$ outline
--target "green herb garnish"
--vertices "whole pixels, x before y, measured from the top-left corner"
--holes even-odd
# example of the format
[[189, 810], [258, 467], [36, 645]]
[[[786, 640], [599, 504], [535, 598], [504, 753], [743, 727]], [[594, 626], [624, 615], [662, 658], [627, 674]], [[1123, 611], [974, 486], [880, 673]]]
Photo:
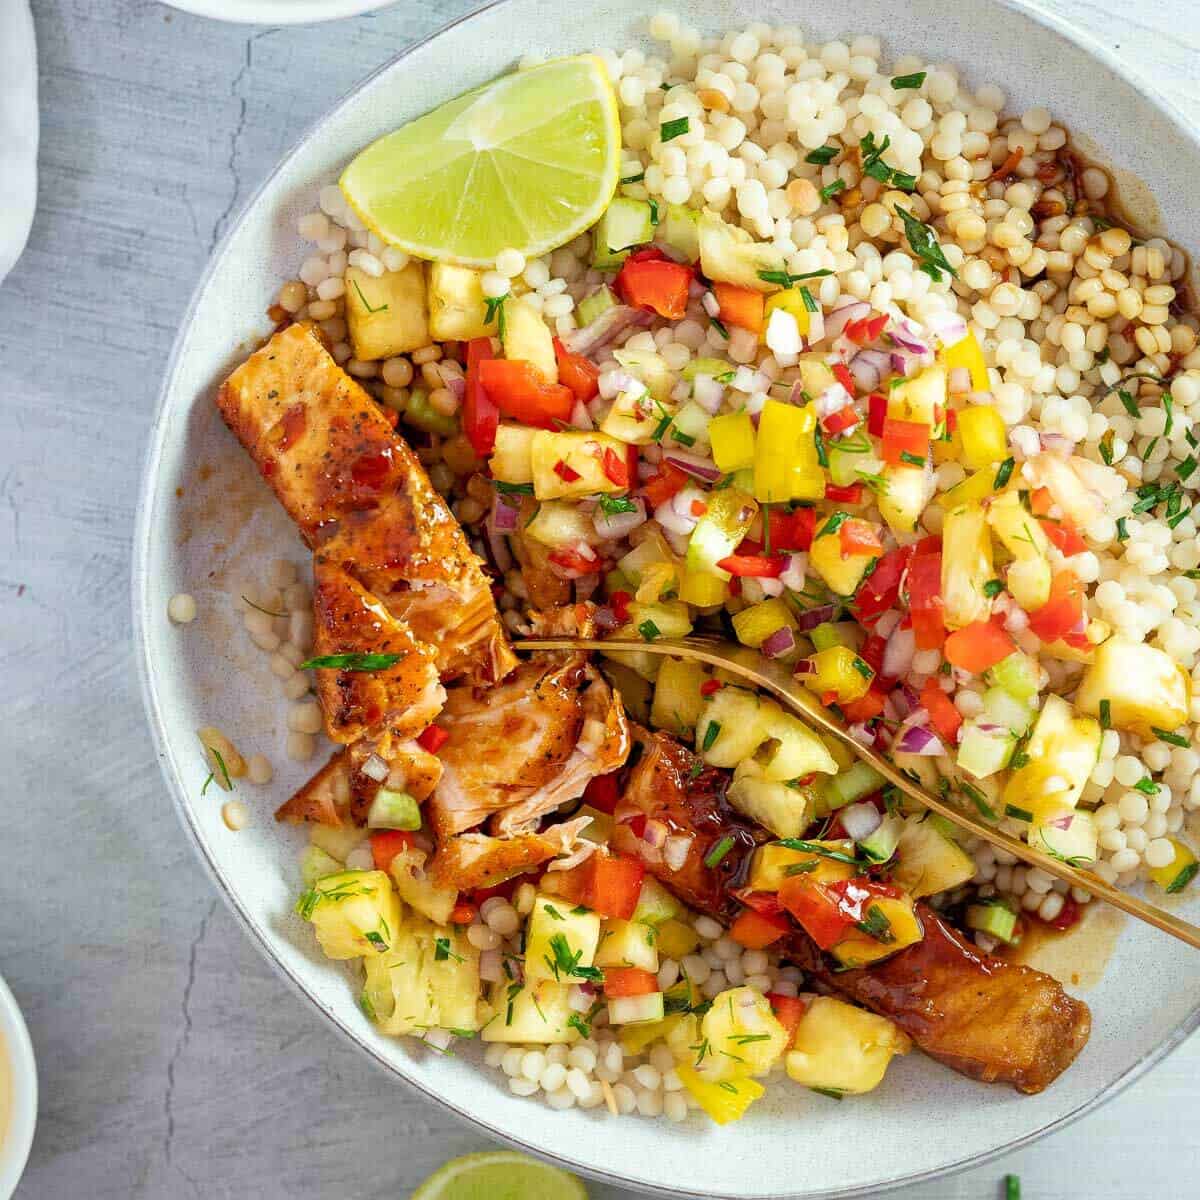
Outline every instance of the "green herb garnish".
[[718, 841], [704, 858], [704, 865], [711, 869], [717, 867], [733, 848], [735, 841], [732, 836], [726, 835]]
[[503, 296], [485, 298], [485, 324], [497, 323], [499, 335], [502, 339], [506, 331], [506, 317], [504, 305], [509, 296], [507, 294]]
[[1157, 739], [1163, 742], [1177, 747], [1186, 748], [1189, 746], [1189, 740], [1184, 736], [1165, 730], [1155, 727], [1151, 727], [1151, 731]]
[[357, 279], [352, 279], [351, 282], [357, 293], [360, 300], [367, 312], [371, 314], [388, 310], [389, 305], [386, 303], [376, 307], [372, 307], [366, 299], [362, 292]]
[[927, 73], [923, 71], [905, 75], [893, 77], [891, 80], [891, 87], [896, 90], [919, 89], [925, 81]]
[[306, 660], [300, 665], [299, 670], [316, 669], [333, 669], [357, 672], [370, 672], [388, 669], [404, 658], [407, 652], [401, 653], [351, 653], [320, 656]]
[[1027, 822], [1032, 822], [1033, 818], [1033, 814], [1029, 811], [1011, 804], [1007, 804], [1005, 808], [1005, 815]]
[[662, 122], [660, 126], [660, 140], [664, 144], [688, 132], [689, 126], [689, 118], [685, 116], [673, 120]]
[[863, 860], [840, 851], [831, 849], [814, 842], [801, 839], [781, 839], [778, 844], [790, 849], [812, 853], [828, 859], [857, 867], [865, 865]]
[[1099, 701], [1099, 716], [1102, 729], [1107, 730], [1112, 728], [1111, 715], [1111, 701], [1106, 698]]
[[655, 640], [660, 634], [660, 629], [652, 619], [646, 619], [638, 625], [638, 631], [644, 640], [648, 642]]
[[1000, 464], [995, 477], [993, 486], [996, 491], [1004, 487], [1008, 482], [1012, 475], [1015, 465], [1015, 458], [1009, 457]]
[[601, 495], [598, 499], [598, 505], [606, 515], [612, 515], [637, 511], [638, 505], [627, 495], [623, 496]]
[[998, 579], [987, 580], [983, 586], [983, 592], [986, 598], [993, 598], [999, 594], [1004, 588], [1003, 582]]
[[895, 936], [890, 921], [882, 909], [876, 904], [872, 904], [868, 908], [862, 921], [856, 922], [857, 929], [883, 944], [888, 944], [895, 941]]
[[820, 189], [819, 195], [824, 202], [830, 201], [834, 195], [846, 189], [847, 185], [845, 181], [839, 178], [830, 184]]
[[805, 162], [816, 165], [828, 165], [841, 151], [841, 147], [824, 145], [809, 152], [805, 157]]
[[909, 212], [897, 205], [894, 210], [901, 217], [910, 247], [919, 260], [918, 265], [920, 269], [936, 282], [941, 281], [943, 270], [956, 279], [957, 273], [947, 260], [932, 228], [916, 218]]
[[450, 940], [445, 937], [435, 937], [435, 961], [445, 961], [451, 958], [460, 963], [464, 961], [463, 957], [454, 952], [451, 948]]

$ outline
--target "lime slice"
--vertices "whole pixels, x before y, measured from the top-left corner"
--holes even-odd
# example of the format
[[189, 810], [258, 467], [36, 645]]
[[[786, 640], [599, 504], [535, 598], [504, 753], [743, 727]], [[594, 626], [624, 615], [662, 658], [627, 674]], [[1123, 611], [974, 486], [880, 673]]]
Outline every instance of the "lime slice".
[[413, 1193], [411, 1200], [587, 1200], [587, 1193], [581, 1181], [569, 1174], [517, 1152], [495, 1151], [464, 1155], [443, 1165]]
[[368, 227], [386, 242], [421, 258], [488, 268], [501, 250], [512, 247], [531, 257], [561, 246], [598, 221], [617, 187], [621, 130], [616, 99], [601, 59], [585, 54], [513, 73], [457, 98], [376, 141], [350, 163], [339, 182], [346, 199]]

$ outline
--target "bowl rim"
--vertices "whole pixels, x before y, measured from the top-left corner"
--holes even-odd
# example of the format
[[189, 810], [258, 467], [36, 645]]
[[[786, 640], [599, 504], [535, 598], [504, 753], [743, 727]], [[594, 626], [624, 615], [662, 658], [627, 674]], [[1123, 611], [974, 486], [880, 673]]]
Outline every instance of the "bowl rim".
[[0, 1034], [5, 1044], [0, 1053], [7, 1049], [11, 1086], [11, 1104], [8, 1128], [0, 1131], [0, 1198], [11, 1196], [20, 1182], [32, 1148], [38, 1109], [38, 1084], [36, 1060], [32, 1041], [21, 1009], [7, 982], [0, 976]]
[[[464, 1121], [503, 1142], [568, 1171], [646, 1194], [686, 1200], [694, 1193], [676, 1187], [633, 1180], [617, 1172], [586, 1166], [541, 1144], [506, 1131], [445, 1098], [389, 1060], [316, 999], [300, 977], [272, 952], [231, 882], [207, 852], [187, 799], [183, 782], [170, 764], [169, 741], [149, 653], [149, 563], [154, 525], [152, 515], [168, 414], [168, 404], [189, 328], [218, 263], [247, 216], [285, 167], [304, 151], [325, 122], [356, 100], [369, 85], [427, 44], [488, 11], [508, 5], [512, 0], [487, 0], [407, 45], [357, 82], [307, 126], [242, 205], [210, 255], [181, 319], [164, 372], [143, 463], [132, 552], [131, 593], [139, 682], [157, 757], [181, 823], [199, 860], [244, 931], [279, 976], [329, 1022], [334, 1030], [378, 1067]], [[1180, 1046], [1200, 1025], [1200, 1000], [1166, 1038], [1095, 1095], [1052, 1121], [984, 1152], [907, 1174], [889, 1181], [820, 1191], [777, 1193], [777, 1200], [858, 1200], [946, 1177], [989, 1163], [1068, 1126], [1118, 1095]], [[1139, 96], [1162, 113], [1182, 138], [1200, 146], [1200, 132], [1173, 102], [1087, 30], [1035, 5], [1031, 0], [991, 0], [998, 6], [1017, 14], [1075, 44], [1127, 83]], [[220, 4], [222, 0], [167, 0], [193, 13]], [[383, 5], [379, 0], [341, 0], [337, 7], [358, 12]], [[744, 1200], [744, 1193], [709, 1193], [711, 1200]]]
[[272, 26], [312, 24], [359, 15], [391, 5], [396, 0], [312, 0], [303, 7], [309, 11], [297, 11], [291, 0], [162, 0], [168, 5], [188, 14], [236, 24], [259, 24]]

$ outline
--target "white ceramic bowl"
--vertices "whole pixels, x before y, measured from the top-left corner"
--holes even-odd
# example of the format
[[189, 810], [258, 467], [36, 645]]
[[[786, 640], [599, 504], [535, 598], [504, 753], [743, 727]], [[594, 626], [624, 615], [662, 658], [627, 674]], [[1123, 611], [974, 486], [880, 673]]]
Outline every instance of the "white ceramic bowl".
[[[7, 1066], [9, 1118], [6, 1127], [0, 1127], [0, 1200], [8, 1200], [17, 1187], [30, 1153], [36, 1121], [38, 1097], [36, 1067], [32, 1043], [20, 1009], [11, 991], [4, 980], [0, 977], [0, 1054]], [[5, 1087], [5, 1072], [0, 1067], [0, 1089]], [[5, 1102], [0, 1091], [0, 1110]]]
[[230, 22], [274, 25], [315, 23], [353, 16], [388, 6], [396, 0], [164, 0], [168, 5], [192, 14]]
[[[291, 914], [302, 833], [273, 823], [270, 812], [308, 772], [283, 760], [284, 707], [261, 654], [249, 646], [227, 590], [254, 565], [282, 553], [307, 562], [295, 531], [219, 419], [212, 404], [213, 387], [267, 327], [263, 312], [302, 258], [293, 221], [313, 206], [317, 190], [361, 147], [406, 119], [513, 66], [526, 51], [554, 54], [630, 44], [655, 6], [648, 0], [604, 0], [584, 7], [559, 0], [505, 0], [450, 26], [373, 74], [306, 135], [252, 199], [217, 251], [191, 303], [171, 359], [149, 452], [136, 546], [135, 607], [147, 706], [166, 780], [201, 856], [248, 931], [283, 974], [370, 1058], [496, 1135], [585, 1173], [669, 1195], [701, 1193], [713, 1197], [853, 1196], [935, 1175], [1016, 1146], [1075, 1117], [1128, 1082], [1200, 1023], [1200, 957], [1154, 931], [1127, 928], [1102, 982], [1087, 994], [1096, 1018], [1091, 1043], [1071, 1070], [1048, 1091], [1033, 1098], [967, 1081], [916, 1053], [894, 1064], [883, 1088], [839, 1105], [780, 1082], [737, 1127], [625, 1119], [574, 1110], [560, 1114], [510, 1095], [502, 1080], [474, 1064], [475, 1046], [450, 1059], [378, 1035], [357, 1008], [349, 973], [322, 958], [307, 927]], [[1015, 111], [1041, 102], [1151, 186], [1168, 227], [1184, 244], [1197, 245], [1192, 182], [1200, 176], [1200, 148], [1182, 120], [1082, 35], [1015, 2], [948, 5], [942, 0], [859, 0], [849, 28], [841, 7], [805, 10], [802, 22], [823, 39], [851, 32], [886, 34], [889, 54], [915, 52], [959, 64], [973, 81], [1002, 84]], [[213, 721], [231, 732], [245, 753], [264, 750], [282, 767], [265, 795], [243, 788], [255, 811], [250, 828], [232, 835], [220, 820], [221, 793], [199, 796], [206, 771], [193, 730]], [[694, 0], [687, 19], [715, 31], [754, 19], [791, 24], [799, 15], [792, 6], [766, 1]], [[197, 594], [201, 619], [182, 630], [167, 622], [166, 601], [177, 590]]]

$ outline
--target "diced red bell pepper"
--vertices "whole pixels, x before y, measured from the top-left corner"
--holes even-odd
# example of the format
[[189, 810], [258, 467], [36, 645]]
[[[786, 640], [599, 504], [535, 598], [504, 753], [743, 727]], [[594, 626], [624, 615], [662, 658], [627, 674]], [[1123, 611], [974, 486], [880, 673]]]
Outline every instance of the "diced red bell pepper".
[[885, 694], [873, 686], [865, 695], [854, 701], [842, 701], [839, 706], [847, 722], [854, 724], [868, 721], [880, 715], [884, 710]]
[[868, 521], [856, 519], [843, 521], [838, 530], [842, 557], [858, 555], [882, 555], [883, 548], [878, 529]]
[[575, 482], [581, 478], [581, 474], [563, 460], [560, 460], [554, 464], [553, 471], [556, 474], [567, 483]]
[[735, 576], [759, 578], [777, 578], [783, 571], [786, 562], [783, 558], [754, 555], [734, 554], [718, 561], [717, 566]]
[[924, 461], [929, 454], [931, 430], [927, 424], [886, 417], [884, 423], [881, 454], [885, 462], [891, 465], [919, 465], [909, 460], [914, 459]]
[[673, 497], [687, 484], [689, 477], [685, 472], [666, 461], [659, 463], [659, 473], [642, 484], [642, 491], [650, 507], [655, 508]]
[[637, 967], [619, 967], [611, 966], [604, 969], [604, 994], [610, 998], [638, 996], [652, 994], [659, 991], [657, 976], [651, 972]]
[[624, 623], [629, 620], [629, 606], [633, 599], [633, 595], [621, 589], [612, 593], [609, 598], [610, 605], [616, 618], [619, 622]]
[[886, 397], [880, 393], [871, 393], [868, 398], [868, 431], [872, 436], [879, 437], [883, 436], [888, 404]]
[[791, 996], [770, 992], [765, 996], [772, 1009], [774, 1016], [787, 1033], [786, 1048], [790, 1048], [794, 1042], [797, 1029], [809, 1006], [809, 1002], [796, 996]]
[[645, 873], [644, 865], [637, 859], [625, 855], [614, 856], [597, 852], [593, 854], [583, 863], [566, 871], [555, 872], [558, 894], [605, 916], [628, 920], [636, 909]]
[[493, 359], [481, 360], [478, 366], [479, 378], [487, 394], [495, 403], [502, 414], [527, 425], [553, 429], [556, 422], [567, 422], [576, 400], [570, 389], [560, 384], [549, 384], [535, 365], [524, 360]]
[[859, 656], [872, 668], [878, 680], [882, 673], [882, 665], [887, 643], [886, 639], [873, 632], [867, 636], [859, 650]]
[[998, 624], [992, 621], [978, 621], [952, 632], [947, 636], [943, 650], [945, 658], [954, 666], [973, 674], [981, 674], [1014, 652], [1016, 648], [1011, 636]]
[[792, 931], [792, 923], [784, 916], [761, 913], [749, 907], [737, 917], [729, 929], [729, 936], [739, 944], [748, 949], [762, 949], [772, 944]]
[[628, 488], [630, 481], [628, 459], [623, 459], [610, 447], [605, 447], [602, 459], [602, 467], [605, 475], [617, 488]]
[[1087, 550], [1087, 544], [1071, 523], [1065, 520], [1060, 522], [1044, 519], [1039, 522], [1049, 541], [1059, 549], [1061, 553], [1068, 557], [1082, 553]]
[[689, 287], [694, 275], [689, 267], [664, 259], [649, 259], [631, 255], [625, 262], [616, 278], [615, 288], [625, 301], [633, 307], [650, 310], [667, 319], [678, 320], [686, 315]]
[[862, 503], [863, 485], [860, 481], [853, 484], [843, 486], [827, 483], [825, 487], [825, 499], [829, 501], [840, 502], [856, 505]]
[[742, 904], [758, 913], [774, 916], [778, 916], [784, 911], [776, 894], [772, 892], [754, 891], [745, 888], [736, 890], [732, 893]]
[[880, 558], [874, 570], [863, 580], [854, 596], [853, 607], [857, 620], [868, 626], [896, 604], [903, 575], [913, 555], [911, 545], [890, 550]]
[[701, 695], [707, 697], [714, 694], [721, 689], [723, 685], [721, 681], [714, 678], [709, 678], [701, 685], [699, 689]]
[[768, 514], [770, 538], [772, 549], [776, 551], [806, 551], [811, 548], [816, 526], [816, 513], [814, 508], [798, 508], [790, 513], [781, 508], [771, 507]]
[[548, 561], [568, 571], [577, 572], [581, 574], [592, 574], [599, 570], [600, 560], [595, 557], [589, 558], [576, 549], [569, 547], [561, 547], [552, 551], [548, 555]]
[[712, 284], [712, 290], [719, 306], [719, 317], [722, 322], [736, 326], [757, 334], [761, 332], [764, 320], [765, 296], [757, 290], [717, 281]]
[[778, 893], [780, 901], [821, 949], [828, 949], [838, 942], [855, 922], [855, 918], [843, 911], [838, 895], [830, 890], [828, 885], [817, 882], [806, 875], [798, 875], [784, 879]]
[[1056, 930], [1064, 931], [1074, 926], [1080, 920], [1081, 914], [1080, 905], [1070, 896], [1064, 898], [1062, 907], [1058, 915], [1046, 923]]
[[436, 754], [449, 738], [449, 733], [435, 724], [431, 724], [416, 738], [418, 744], [429, 753]]
[[586, 403], [595, 397], [598, 393], [599, 368], [584, 356], [567, 351], [559, 339], [555, 338], [553, 342], [558, 367], [560, 383], [568, 387], [578, 401]]
[[414, 836], [412, 832], [395, 830], [379, 830], [371, 833], [370, 838], [371, 848], [375, 869], [387, 871], [396, 855], [410, 848], [414, 843]]
[[1060, 639], [1071, 633], [1082, 631], [1084, 620], [1084, 588], [1076, 575], [1068, 570], [1060, 570], [1053, 575], [1050, 595], [1047, 603], [1029, 616], [1029, 628], [1037, 637], [1048, 642]]
[[602, 812], [609, 814], [613, 813], [620, 797], [617, 773], [596, 776], [589, 780], [583, 796], [584, 803]]
[[499, 407], [483, 388], [479, 368], [483, 361], [494, 357], [491, 339], [486, 337], [469, 340], [467, 348], [467, 367], [463, 411], [463, 430], [477, 455], [484, 458], [493, 451], [499, 419]]
[[1030, 505], [1030, 511], [1037, 517], [1044, 517], [1049, 515], [1054, 503], [1053, 496], [1047, 487], [1039, 487], [1032, 490], [1029, 497]]
[[935, 553], [915, 553], [908, 567], [907, 576], [908, 603], [917, 650], [940, 649], [945, 639], [945, 630], [941, 589], [942, 557], [940, 551]]
[[882, 333], [888, 319], [887, 314], [878, 314], [866, 317], [856, 321], [849, 322], [844, 329], [845, 336], [857, 345], [864, 346], [876, 340]]
[[928, 712], [932, 726], [945, 743], [950, 746], [956, 744], [959, 730], [963, 722], [963, 717], [946, 693], [939, 686], [936, 676], [932, 676], [924, 683], [920, 696], [921, 705]]
[[846, 432], [856, 426], [860, 420], [859, 414], [853, 405], [847, 404], [842, 408], [828, 415], [822, 419], [822, 426], [827, 435], [834, 436]]
[[475, 905], [468, 901], [459, 900], [451, 911], [450, 918], [450, 923], [456, 925], [471, 925], [478, 911]]
[[847, 365], [843, 362], [837, 362], [832, 365], [831, 370], [835, 377], [852, 397], [856, 391], [856, 382]]

